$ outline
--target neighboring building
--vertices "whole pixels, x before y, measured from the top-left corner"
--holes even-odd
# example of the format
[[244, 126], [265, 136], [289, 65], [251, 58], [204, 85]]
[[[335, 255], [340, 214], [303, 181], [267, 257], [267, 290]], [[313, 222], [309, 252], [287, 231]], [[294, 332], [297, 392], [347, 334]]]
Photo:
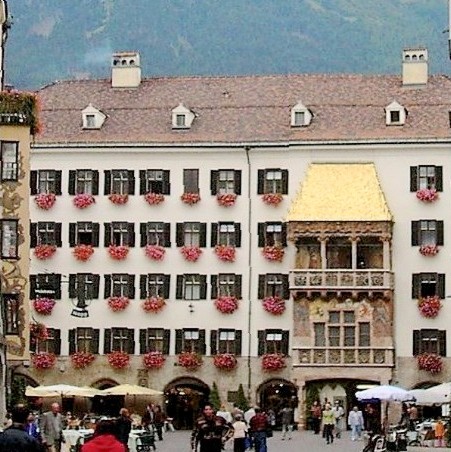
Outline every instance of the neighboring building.
[[[42, 89], [44, 129], [32, 149], [31, 195], [55, 193], [57, 201], [41, 196], [31, 208], [31, 300], [49, 298], [56, 302], [50, 315], [33, 315], [49, 327], [49, 339], [35, 341], [34, 352], [56, 354], [59, 373], [20, 369], [32, 381], [55, 384], [63, 373], [65, 382], [103, 387], [123, 382], [138, 383], [165, 391], [168, 410], [182, 422], [216, 381], [222, 400], [231, 400], [242, 382], [252, 401], [268, 407], [284, 399], [299, 402], [299, 421], [304, 422], [305, 406], [316, 396], [341, 399], [350, 404], [358, 385], [396, 381], [408, 387], [451, 378], [451, 360], [446, 356], [447, 322], [451, 308], [446, 304], [447, 252], [450, 195], [449, 187], [451, 84], [448, 76], [427, 76], [427, 50], [410, 48], [403, 52], [403, 76], [311, 75], [227, 77], [186, 77], [141, 79], [139, 55], [131, 52], [113, 56], [112, 79], [59, 82]], [[438, 374], [418, 370], [416, 354], [435, 352], [443, 357], [444, 369]], [[439, 315], [432, 319], [420, 315], [416, 299], [436, 296], [444, 302]], [[227, 351], [237, 356], [239, 366], [229, 372], [215, 368], [213, 355]], [[203, 364], [194, 371], [179, 365], [178, 354], [188, 350], [203, 355]], [[123, 370], [112, 369], [105, 355], [116, 350], [131, 354], [130, 366]], [[160, 369], [147, 370], [142, 361], [143, 353], [160, 350], [167, 360]], [[83, 370], [74, 370], [69, 354], [89, 351], [99, 356]], [[268, 354], [284, 354], [286, 367], [279, 370], [262, 370], [262, 356]], [[223, 315], [214, 305], [219, 296], [238, 298], [238, 310]], [[145, 313], [141, 304], [150, 297], [162, 297], [167, 302], [159, 313]], [[111, 297], [127, 297], [130, 303], [123, 312], [113, 312], [106, 301]], [[218, 244], [230, 247], [235, 260], [222, 261], [214, 254]], [[199, 247], [203, 253], [196, 262], [189, 247]], [[85, 262], [73, 254], [95, 250]], [[281, 306], [287, 309], [275, 315], [267, 311]], [[109, 245], [115, 245], [115, 259], [109, 255]]]
[[4, 48], [7, 36], [7, 31], [9, 26], [8, 19], [7, 8], [7, 4], [6, 0], [0, 0], [0, 90], [2, 90], [4, 86]]

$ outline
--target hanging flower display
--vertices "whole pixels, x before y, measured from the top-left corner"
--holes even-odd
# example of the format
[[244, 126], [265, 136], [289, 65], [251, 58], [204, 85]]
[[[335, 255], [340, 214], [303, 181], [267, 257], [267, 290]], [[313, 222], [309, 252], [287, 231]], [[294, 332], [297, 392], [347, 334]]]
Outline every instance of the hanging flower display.
[[40, 352], [38, 353], [32, 354], [32, 363], [35, 368], [41, 370], [51, 369], [55, 364], [56, 362], [56, 358], [55, 354], [46, 352]]
[[163, 297], [154, 296], [148, 298], [143, 302], [142, 307], [145, 312], [152, 313], [156, 313], [162, 310], [166, 303]]
[[268, 297], [264, 298], [263, 303], [263, 308], [268, 312], [274, 315], [282, 315], [286, 308], [285, 300], [284, 300], [279, 297], [275, 296], [270, 296], [272, 297]]
[[215, 306], [221, 313], [226, 314], [231, 314], [237, 310], [238, 308], [238, 302], [236, 297], [230, 296], [219, 296], [215, 301]]
[[34, 250], [34, 254], [37, 258], [41, 260], [44, 260], [48, 259], [52, 257], [56, 251], [57, 247], [54, 245], [45, 244], [41, 244], [36, 246]]
[[108, 249], [108, 251], [111, 257], [116, 260], [123, 260], [127, 257], [129, 250], [130, 249], [126, 246], [120, 245], [110, 245]]
[[262, 195], [262, 199], [265, 204], [275, 206], [279, 205], [282, 201], [283, 199], [283, 195], [279, 193], [266, 193]]
[[165, 248], [161, 246], [157, 245], [146, 245], [145, 249], [145, 253], [147, 257], [151, 259], [156, 261], [160, 261], [164, 259], [165, 253]]
[[157, 205], [163, 203], [165, 199], [164, 195], [159, 193], [153, 193], [149, 192], [144, 195], [145, 201], [150, 205]]
[[114, 204], [118, 205], [122, 205], [127, 203], [129, 198], [128, 194], [110, 194], [108, 197], [109, 200]]
[[214, 364], [218, 369], [225, 370], [232, 370], [236, 368], [237, 364], [237, 360], [234, 354], [228, 353], [221, 353], [223, 354], [218, 354], [214, 356]]
[[439, 196], [439, 195], [436, 189], [428, 189], [424, 188], [426, 189], [421, 189], [416, 192], [416, 197], [420, 200], [424, 202], [433, 202], [437, 200]]
[[418, 366], [420, 370], [425, 370], [431, 373], [435, 374], [441, 372], [443, 368], [443, 361], [441, 356], [437, 354], [433, 353], [424, 353], [417, 356]]
[[129, 298], [121, 296], [119, 297], [111, 296], [113, 297], [109, 297], [107, 301], [108, 303], [109, 308], [114, 312], [120, 312], [126, 309], [129, 304]]
[[48, 210], [52, 208], [56, 201], [56, 195], [52, 193], [41, 193], [35, 196], [35, 202], [39, 208], [44, 210]]
[[199, 193], [186, 192], [181, 195], [181, 201], [186, 204], [191, 205], [197, 204], [201, 199]]
[[42, 315], [50, 315], [56, 303], [55, 300], [48, 298], [38, 298], [33, 301], [33, 306], [36, 312]]
[[196, 246], [184, 246], [181, 248], [181, 252], [184, 257], [187, 261], [194, 262], [198, 260], [202, 253], [202, 249], [200, 247]]
[[188, 369], [194, 370], [201, 366], [203, 362], [202, 357], [196, 353], [192, 352], [182, 352], [182, 353], [178, 355], [178, 363], [179, 365]]
[[269, 354], [264, 354], [262, 357], [262, 369], [266, 371], [277, 371], [282, 369], [286, 367], [284, 355], [276, 353], [272, 354], [268, 353]]
[[438, 314], [441, 308], [441, 302], [439, 297], [437, 295], [433, 296], [430, 296], [418, 299], [418, 307], [422, 316], [429, 318], [435, 318]]
[[108, 354], [107, 355], [107, 359], [110, 366], [116, 369], [123, 369], [129, 366], [130, 360], [130, 356], [128, 353], [120, 351], [114, 351]]
[[94, 249], [92, 245], [86, 245], [82, 244], [74, 247], [73, 254], [77, 260], [82, 261], [86, 261], [90, 259], [94, 252]]
[[150, 352], [143, 355], [143, 365], [148, 369], [157, 369], [161, 368], [164, 364], [165, 363], [165, 359], [164, 355], [160, 352], [156, 351], [152, 352]]
[[32, 344], [36, 343], [36, 341], [42, 341], [48, 339], [49, 335], [48, 330], [45, 324], [38, 322], [34, 322], [30, 323], [30, 339]]
[[71, 355], [71, 361], [74, 368], [79, 369], [83, 369], [90, 365], [95, 359], [95, 355], [93, 353], [89, 352], [76, 352], [72, 354]]
[[424, 256], [434, 256], [439, 253], [439, 249], [437, 245], [421, 245], [419, 249], [420, 254], [421, 254]]
[[215, 248], [215, 252], [219, 259], [225, 262], [234, 262], [235, 260], [236, 251], [235, 247], [226, 245], [216, 245]]
[[80, 209], [84, 209], [95, 203], [95, 199], [92, 194], [82, 193], [74, 196], [73, 201], [74, 205], [78, 208]]
[[276, 246], [265, 246], [263, 249], [263, 254], [266, 259], [270, 261], [277, 262], [282, 262], [284, 255], [284, 248], [280, 246], [274, 245]]
[[225, 193], [223, 194], [217, 194], [217, 200], [218, 204], [224, 207], [229, 207], [234, 205], [238, 196], [234, 193]]

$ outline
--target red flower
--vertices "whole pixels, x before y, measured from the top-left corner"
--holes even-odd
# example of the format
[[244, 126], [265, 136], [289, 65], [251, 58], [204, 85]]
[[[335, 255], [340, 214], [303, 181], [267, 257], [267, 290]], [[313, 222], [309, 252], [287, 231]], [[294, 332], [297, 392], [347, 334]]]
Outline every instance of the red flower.
[[37, 322], [33, 322], [35, 323], [30, 323], [30, 337], [31, 343], [36, 343], [37, 340], [42, 341], [48, 339], [49, 336], [47, 328], [44, 323]]
[[125, 310], [129, 304], [129, 298], [125, 297], [115, 297], [113, 296], [108, 298], [108, 306], [110, 307], [113, 312], [119, 312]]
[[74, 204], [77, 208], [82, 209], [86, 208], [95, 203], [95, 199], [92, 194], [82, 193], [74, 196], [73, 201]]
[[95, 359], [95, 355], [89, 352], [76, 352], [71, 355], [71, 359], [73, 366], [77, 369], [83, 369], [90, 365]]
[[231, 246], [223, 245], [216, 245], [215, 248], [215, 252], [219, 259], [226, 262], [234, 262], [235, 260], [236, 251], [235, 247]]
[[438, 314], [441, 308], [441, 302], [439, 296], [427, 296], [429, 297], [420, 298], [418, 301], [418, 307], [421, 313], [424, 317], [431, 318], [435, 318]]
[[77, 260], [84, 261], [86, 261], [90, 259], [94, 252], [94, 249], [92, 245], [86, 245], [82, 244], [74, 247], [73, 254]]
[[165, 248], [161, 246], [157, 245], [147, 245], [145, 248], [145, 252], [146, 256], [153, 260], [158, 261], [164, 260], [163, 259], [165, 255]]
[[113, 204], [120, 205], [126, 204], [128, 201], [128, 194], [110, 194], [108, 197], [108, 198]]
[[274, 315], [282, 315], [286, 308], [285, 301], [279, 297], [275, 296], [276, 297], [268, 297], [264, 298], [263, 303], [264, 310]]
[[192, 352], [182, 352], [182, 353], [178, 355], [178, 363], [179, 365], [188, 369], [194, 370], [201, 366], [203, 362], [202, 357], [196, 353]]
[[108, 354], [107, 355], [107, 359], [111, 367], [118, 369], [122, 369], [126, 368], [129, 364], [130, 360], [130, 358], [129, 354], [124, 352], [118, 351], [114, 351]]
[[165, 362], [165, 358], [161, 352], [155, 351], [154, 352], [150, 352], [143, 355], [143, 366], [149, 369], [158, 369], [162, 367], [163, 366]]
[[238, 302], [236, 298], [237, 297], [229, 296], [220, 296], [222, 297], [218, 297], [215, 301], [215, 305], [218, 310], [222, 313], [227, 314], [231, 314], [237, 310], [238, 308]]
[[56, 195], [52, 193], [41, 193], [37, 195], [36, 194], [35, 201], [38, 207], [44, 210], [48, 210], [53, 207], [56, 201]]
[[441, 356], [437, 354], [431, 353], [424, 353], [417, 356], [418, 366], [420, 370], [425, 370], [433, 374], [442, 372], [443, 367], [443, 361]]
[[37, 369], [43, 370], [50, 369], [55, 365], [56, 361], [56, 356], [52, 353], [44, 352], [40, 352], [38, 353], [32, 354], [32, 360], [33, 366]]
[[266, 259], [270, 261], [282, 262], [284, 255], [284, 248], [276, 245], [277, 246], [265, 246], [263, 249], [263, 254]]
[[34, 250], [34, 253], [37, 258], [41, 260], [45, 260], [52, 257], [53, 255], [56, 251], [57, 247], [54, 245], [44, 244], [40, 244], [42, 245], [37, 245]]
[[127, 257], [129, 250], [130, 249], [126, 246], [116, 245], [110, 245], [108, 249], [108, 251], [111, 257], [116, 260], [123, 260]]
[[283, 195], [279, 193], [264, 193], [262, 197], [263, 202], [269, 205], [276, 206], [280, 204], [283, 199]]
[[262, 356], [262, 369], [266, 371], [276, 371], [280, 370], [285, 367], [286, 367], [284, 355], [276, 353], [272, 354], [266, 354]]
[[238, 196], [234, 193], [226, 193], [224, 194], [217, 194], [217, 198], [218, 204], [225, 207], [229, 207], [234, 205]]
[[198, 260], [202, 253], [202, 250], [197, 246], [184, 246], [181, 248], [181, 252], [184, 257], [187, 261], [194, 262]]
[[228, 353], [224, 353], [222, 354], [218, 354], [214, 356], [214, 364], [218, 369], [225, 370], [233, 370], [237, 365], [237, 360], [234, 354]]
[[155, 296], [154, 297], [150, 297], [148, 298], [143, 302], [142, 307], [144, 311], [150, 313], [154, 313], [158, 312], [163, 309], [163, 308], [166, 304], [164, 298]]
[[164, 202], [165, 198], [163, 194], [155, 193], [151, 193], [149, 192], [144, 195], [146, 202], [150, 205], [157, 205], [163, 202]]
[[48, 298], [38, 298], [33, 301], [33, 306], [36, 312], [42, 315], [50, 315], [56, 303], [55, 300]]
[[188, 193], [182, 193], [181, 198], [182, 202], [187, 203], [185, 204], [193, 205], [197, 203], [201, 200], [200, 195], [197, 193], [186, 192]]
[[416, 197], [420, 200], [424, 202], [433, 202], [438, 199], [439, 195], [436, 189], [430, 189], [424, 188], [426, 189], [421, 189], [416, 192]]
[[420, 245], [419, 252], [424, 256], [434, 256], [439, 253], [439, 249], [437, 245], [422, 245], [421, 247]]

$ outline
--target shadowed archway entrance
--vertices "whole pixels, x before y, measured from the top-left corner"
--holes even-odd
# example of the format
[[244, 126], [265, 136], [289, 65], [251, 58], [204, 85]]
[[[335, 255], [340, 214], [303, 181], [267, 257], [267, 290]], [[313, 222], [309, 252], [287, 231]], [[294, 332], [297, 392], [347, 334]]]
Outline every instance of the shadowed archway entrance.
[[[119, 411], [124, 405], [124, 396], [95, 396], [92, 400], [92, 412], [100, 415], [117, 416], [119, 415]], [[108, 378], [104, 378], [96, 381], [91, 386], [95, 388], [101, 390], [110, 388], [119, 385], [116, 381]]]

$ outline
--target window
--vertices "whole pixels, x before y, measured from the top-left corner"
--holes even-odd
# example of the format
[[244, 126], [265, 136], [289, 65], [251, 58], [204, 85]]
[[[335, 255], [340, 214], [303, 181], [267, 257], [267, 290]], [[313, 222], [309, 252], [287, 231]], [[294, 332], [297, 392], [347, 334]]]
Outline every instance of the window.
[[31, 195], [34, 195], [42, 193], [52, 193], [56, 195], [61, 195], [61, 178], [62, 172], [54, 170], [38, 170], [36, 171], [31, 171], [30, 176], [30, 183]]
[[288, 194], [288, 170], [278, 169], [263, 169], [258, 171], [258, 183], [257, 192], [258, 194], [275, 193], [284, 194]]
[[82, 125], [83, 129], [100, 129], [105, 121], [107, 116], [102, 112], [96, 108], [90, 103], [86, 108], [82, 110]]
[[444, 225], [443, 221], [431, 220], [420, 220], [418, 221], [412, 221], [412, 246], [434, 245], [441, 246], [444, 244]]
[[418, 166], [414, 166], [410, 167], [410, 191], [415, 192], [421, 189], [434, 189], [439, 192], [443, 191], [443, 171], [441, 166], [427, 165], [422, 165]]
[[185, 274], [183, 275], [177, 275], [177, 288], [176, 299], [191, 300], [197, 300], [206, 299], [206, 275], [192, 274]]
[[242, 333], [240, 330], [228, 329], [221, 329], [217, 330], [211, 330], [210, 335], [210, 345], [211, 355], [214, 355], [224, 353], [230, 353], [239, 356], [241, 355], [242, 343]]
[[30, 246], [33, 248], [39, 245], [54, 245], [58, 247], [62, 247], [61, 236], [61, 223], [49, 222], [40, 222], [36, 223], [31, 223], [30, 232]]
[[294, 112], [294, 125], [296, 126], [300, 126], [305, 125], [305, 112], [301, 111], [298, 111]]
[[99, 175], [98, 171], [91, 170], [85, 169], [81, 169], [77, 170], [69, 170], [69, 182], [68, 193], [71, 195], [81, 194], [85, 194], [98, 195], [99, 189]]
[[90, 222], [78, 222], [76, 223], [69, 223], [69, 243], [70, 247], [74, 247], [78, 245], [90, 245], [94, 247], [99, 247], [99, 224]]
[[95, 354], [99, 354], [99, 330], [97, 329], [91, 328], [78, 328], [69, 330], [69, 354], [72, 354], [76, 352], [89, 352]]
[[19, 142], [0, 141], [0, 152], [1, 170], [0, 177], [1, 181], [18, 181], [19, 165]]
[[258, 299], [263, 299], [266, 297], [279, 297], [286, 300], [289, 299], [290, 294], [289, 293], [288, 275], [278, 274], [268, 274], [264, 275], [259, 275]]
[[279, 246], [283, 247], [287, 246], [287, 242], [286, 225], [280, 222], [269, 222], [265, 223], [258, 223], [258, 247], [271, 246]]
[[176, 126], [179, 127], [185, 127], [186, 125], [186, 115], [182, 114], [177, 114], [176, 117]]
[[385, 118], [387, 126], [394, 125], [398, 126], [400, 125], [404, 125], [406, 120], [407, 114], [407, 110], [401, 105], [398, 102], [394, 101], [385, 108]]
[[242, 297], [241, 290], [242, 276], [234, 274], [220, 274], [218, 275], [211, 275], [211, 299], [215, 299], [222, 296], [233, 296], [239, 299]]
[[445, 298], [445, 274], [429, 273], [420, 273], [418, 274], [412, 274], [412, 298], [417, 299], [421, 297], [434, 296], [436, 295], [440, 298]]
[[134, 285], [135, 279], [135, 275], [125, 274], [112, 274], [110, 275], [104, 275], [105, 280], [104, 291], [104, 298], [115, 297], [126, 297], [130, 299], [135, 299], [135, 289]]
[[167, 300], [170, 296], [170, 275], [160, 274], [149, 274], [145, 275], [140, 275], [140, 299], [144, 299], [152, 297], [161, 297]]
[[445, 357], [447, 353], [446, 350], [446, 330], [426, 329], [419, 330], [413, 330], [413, 355], [416, 356], [423, 353], [434, 353], [439, 355]]
[[226, 222], [221, 222], [219, 223], [213, 223], [211, 233], [211, 246], [214, 247], [219, 244], [234, 247], [241, 247], [241, 230], [240, 223]]
[[48, 334], [46, 339], [41, 339], [37, 338], [35, 342], [30, 344], [31, 352], [41, 352], [52, 353], [58, 356], [61, 352], [61, 337], [60, 333], [61, 333], [59, 329], [51, 328], [47, 328], [47, 332]]
[[291, 127], [300, 127], [307, 126], [311, 123], [313, 116], [311, 111], [305, 107], [300, 100], [291, 110]]
[[140, 194], [143, 195], [147, 193], [152, 193], [159, 194], [170, 195], [170, 170], [152, 169], [147, 170], [140, 170]]
[[176, 228], [176, 243], [178, 247], [185, 246], [206, 247], [206, 223], [192, 222], [186, 222], [184, 223], [177, 223]]
[[110, 245], [121, 246], [126, 246], [133, 247], [135, 243], [134, 223], [120, 222], [115, 222], [111, 223], [105, 223], [105, 239], [104, 244], [106, 248]]
[[165, 355], [169, 354], [170, 338], [170, 331], [162, 328], [149, 328], [145, 329], [140, 329], [140, 354], [144, 354], [150, 352], [160, 352]]
[[30, 299], [43, 298], [49, 298], [57, 300], [61, 298], [61, 275], [59, 274], [51, 273], [47, 274], [30, 275]]
[[20, 301], [19, 294], [15, 293], [11, 294], [5, 292], [2, 296], [2, 305], [4, 324], [4, 330], [5, 334], [15, 335], [19, 335], [19, 319]]
[[99, 284], [100, 276], [98, 275], [87, 273], [80, 273], [76, 274], [69, 274], [69, 298], [73, 299], [77, 299], [81, 303], [95, 299], [99, 298]]
[[126, 328], [113, 328], [109, 329], [105, 329], [104, 342], [104, 353], [107, 354], [113, 351], [119, 351], [124, 352], [130, 354], [134, 354], [135, 343], [134, 340], [134, 330]]
[[288, 355], [289, 349], [288, 350], [289, 342], [289, 332], [284, 330], [275, 329], [259, 330], [258, 333], [258, 355], [260, 356], [267, 353], [277, 353], [285, 355]]
[[9, 220], [3, 219], [0, 220], [1, 230], [0, 235], [1, 233], [0, 241], [1, 239], [1, 259], [19, 259], [18, 250], [18, 220]]
[[134, 171], [130, 170], [105, 170], [105, 179], [104, 194], [107, 195], [111, 194], [132, 195], [134, 194], [135, 184]]
[[96, 126], [95, 115], [91, 114], [88, 114], [85, 116], [86, 120], [86, 128], [95, 128]]
[[141, 247], [148, 245], [156, 245], [166, 247], [171, 247], [170, 234], [170, 223], [156, 222], [149, 222], [140, 224], [141, 243]]
[[237, 195], [241, 194], [241, 170], [212, 170], [211, 173], [211, 195], [224, 194], [231, 194], [233, 193]]
[[190, 110], [182, 104], [180, 104], [172, 110], [172, 129], [186, 129], [190, 128], [195, 117], [196, 117], [195, 113]]
[[399, 123], [400, 121], [400, 111], [390, 111], [390, 122], [393, 123]]
[[206, 350], [205, 334], [205, 330], [187, 328], [182, 330], [176, 330], [176, 336], [175, 353], [179, 354], [183, 352], [193, 352], [201, 354], [205, 354]]
[[199, 170], [197, 169], [184, 169], [183, 172], [183, 177], [184, 193], [199, 193]]

